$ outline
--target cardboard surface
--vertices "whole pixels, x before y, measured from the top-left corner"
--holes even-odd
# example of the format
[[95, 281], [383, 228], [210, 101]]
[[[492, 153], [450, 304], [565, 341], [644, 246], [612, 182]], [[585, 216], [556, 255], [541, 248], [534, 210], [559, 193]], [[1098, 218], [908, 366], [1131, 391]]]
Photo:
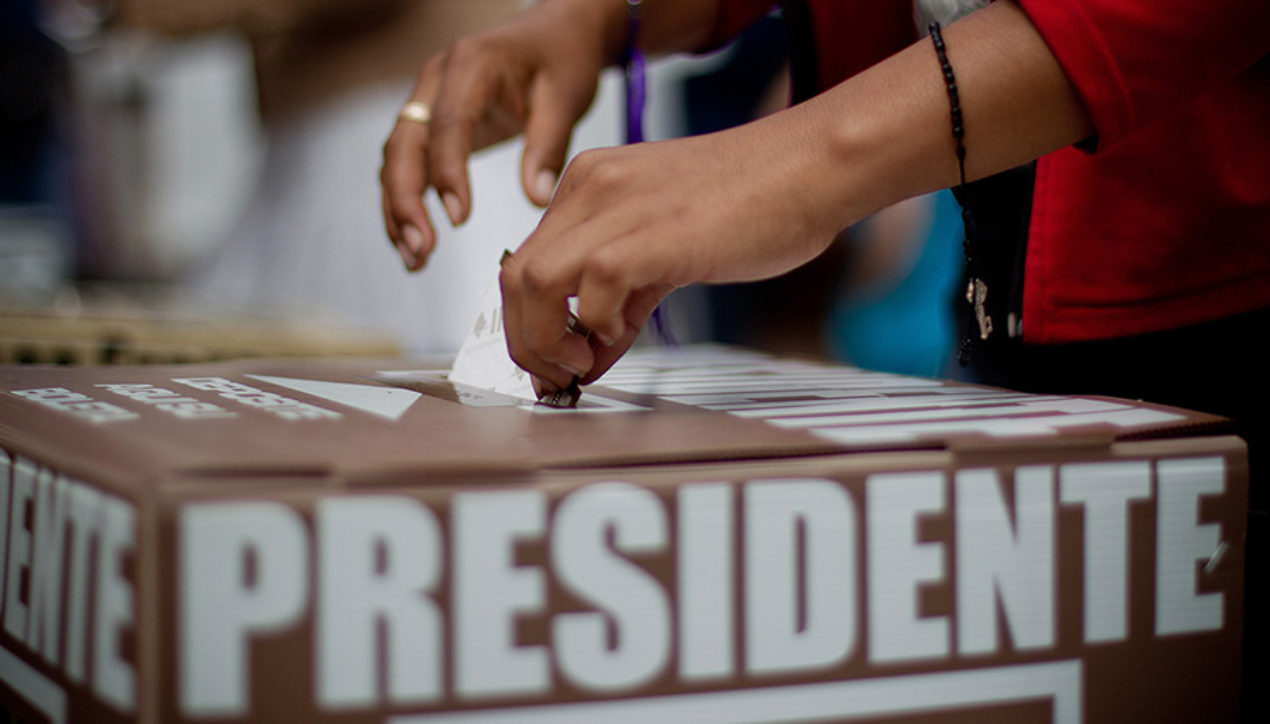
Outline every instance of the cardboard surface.
[[1238, 701], [1247, 477], [1245, 448], [1213, 416], [1108, 398], [1042, 397], [706, 347], [634, 353], [584, 395], [581, 409], [561, 412], [446, 383], [444, 364], [333, 360], [267, 360], [189, 367], [0, 368], [0, 695], [20, 714], [57, 721], [748, 721], [1219, 720], [1233, 718]]

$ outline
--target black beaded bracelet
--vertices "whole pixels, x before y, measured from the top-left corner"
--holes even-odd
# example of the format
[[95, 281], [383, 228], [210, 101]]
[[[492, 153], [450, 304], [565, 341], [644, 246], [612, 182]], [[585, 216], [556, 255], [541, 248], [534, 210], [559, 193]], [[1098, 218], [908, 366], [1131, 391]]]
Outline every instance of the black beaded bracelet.
[[993, 330], [992, 320], [986, 309], [988, 286], [979, 276], [974, 251], [974, 220], [966, 196], [964, 126], [956, 80], [946, 50], [939, 22], [932, 22], [929, 26], [929, 31], [942, 71], [949, 100], [952, 131], [956, 146], [960, 183], [954, 191], [960, 193], [958, 199], [962, 205], [962, 218], [964, 229], [963, 247], [968, 284], [965, 294], [966, 301], [973, 308], [974, 322], [978, 325], [977, 335], [964, 330], [958, 348], [958, 361], [963, 366], [968, 363], [975, 336], [982, 340], [987, 340]]
[[967, 153], [963, 142], [964, 128], [955, 76], [947, 56], [946, 49], [942, 36], [940, 23], [932, 22], [929, 26], [929, 33], [939, 60], [943, 74], [950, 105], [950, 111], [952, 127], [952, 133], [956, 143], [956, 153], [959, 165], [960, 179], [960, 185], [964, 186], [966, 182], [964, 160]]

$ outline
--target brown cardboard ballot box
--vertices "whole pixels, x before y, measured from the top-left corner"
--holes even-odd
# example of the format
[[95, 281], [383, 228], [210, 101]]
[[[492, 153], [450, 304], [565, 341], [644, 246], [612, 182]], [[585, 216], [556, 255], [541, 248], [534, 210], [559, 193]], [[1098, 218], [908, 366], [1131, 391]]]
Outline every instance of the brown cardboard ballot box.
[[61, 722], [428, 722], [1057, 721], [1219, 721], [1235, 719], [1240, 675], [1247, 470], [1245, 448], [1219, 418], [1142, 403], [1095, 397], [1043, 396], [868, 372], [717, 347], [633, 352], [567, 412], [445, 383], [443, 367], [394, 361], [260, 360], [200, 366], [0, 369], [0, 699], [19, 720]]

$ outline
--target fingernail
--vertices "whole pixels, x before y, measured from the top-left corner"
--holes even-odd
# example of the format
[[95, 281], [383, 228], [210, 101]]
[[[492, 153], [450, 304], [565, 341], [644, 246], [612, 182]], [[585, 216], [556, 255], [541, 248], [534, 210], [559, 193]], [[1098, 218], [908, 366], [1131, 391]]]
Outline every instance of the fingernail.
[[537, 196], [545, 202], [549, 201], [552, 197], [555, 189], [557, 178], [556, 174], [547, 170], [542, 170], [537, 176], [535, 180], [535, 192]]
[[617, 340], [609, 335], [596, 330], [594, 332], [602, 343], [607, 347], [615, 344]]
[[460, 224], [462, 220], [461, 213], [462, 212], [460, 200], [453, 192], [447, 192], [442, 195], [442, 200], [450, 220], [452, 224], [456, 226]]
[[417, 261], [417, 257], [405, 244], [398, 242], [396, 245], [404, 265], [408, 271], [413, 269], [414, 265]]
[[405, 243], [413, 253], [415, 257], [419, 256], [423, 251], [424, 241], [423, 236], [420, 230], [414, 226], [408, 224], [402, 226], [402, 231]]

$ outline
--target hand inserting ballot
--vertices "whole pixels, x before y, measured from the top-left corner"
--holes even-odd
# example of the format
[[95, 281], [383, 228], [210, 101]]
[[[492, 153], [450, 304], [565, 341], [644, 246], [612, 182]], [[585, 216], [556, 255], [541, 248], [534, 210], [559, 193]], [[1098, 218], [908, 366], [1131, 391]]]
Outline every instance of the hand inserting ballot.
[[[453, 223], [461, 223], [472, 208], [465, 163], [472, 150], [523, 128], [527, 139], [521, 179], [531, 200], [549, 205], [537, 228], [500, 270], [504, 325], [510, 356], [551, 390], [596, 380], [629, 348], [657, 305], [671, 290], [695, 282], [718, 283], [755, 280], [780, 274], [811, 259], [828, 246], [836, 233], [886, 205], [958, 182], [958, 163], [950, 147], [948, 97], [931, 43], [919, 42], [800, 105], [733, 129], [697, 137], [586, 151], [567, 165], [552, 196], [549, 187], [564, 158], [570, 130], [594, 95], [597, 72], [621, 57], [629, 26], [626, 3], [618, 0], [549, 0], [503, 28], [460, 41], [425, 66], [412, 100], [428, 103], [430, 121], [400, 120], [385, 148], [384, 201], [387, 232], [412, 268], [421, 268], [436, 238], [420, 198], [427, 188], [436, 188]], [[1024, 13], [1012, 3], [994, 3], [947, 28], [943, 36], [954, 49], [971, 151], [965, 162], [969, 181], [1002, 170], [1089, 136], [1093, 130], [1058, 63]], [[709, 0], [644, 3], [641, 45], [647, 51], [700, 48], [709, 43], [720, 4]], [[594, 332], [590, 340], [569, 330], [569, 298], [576, 298], [578, 319]]]

